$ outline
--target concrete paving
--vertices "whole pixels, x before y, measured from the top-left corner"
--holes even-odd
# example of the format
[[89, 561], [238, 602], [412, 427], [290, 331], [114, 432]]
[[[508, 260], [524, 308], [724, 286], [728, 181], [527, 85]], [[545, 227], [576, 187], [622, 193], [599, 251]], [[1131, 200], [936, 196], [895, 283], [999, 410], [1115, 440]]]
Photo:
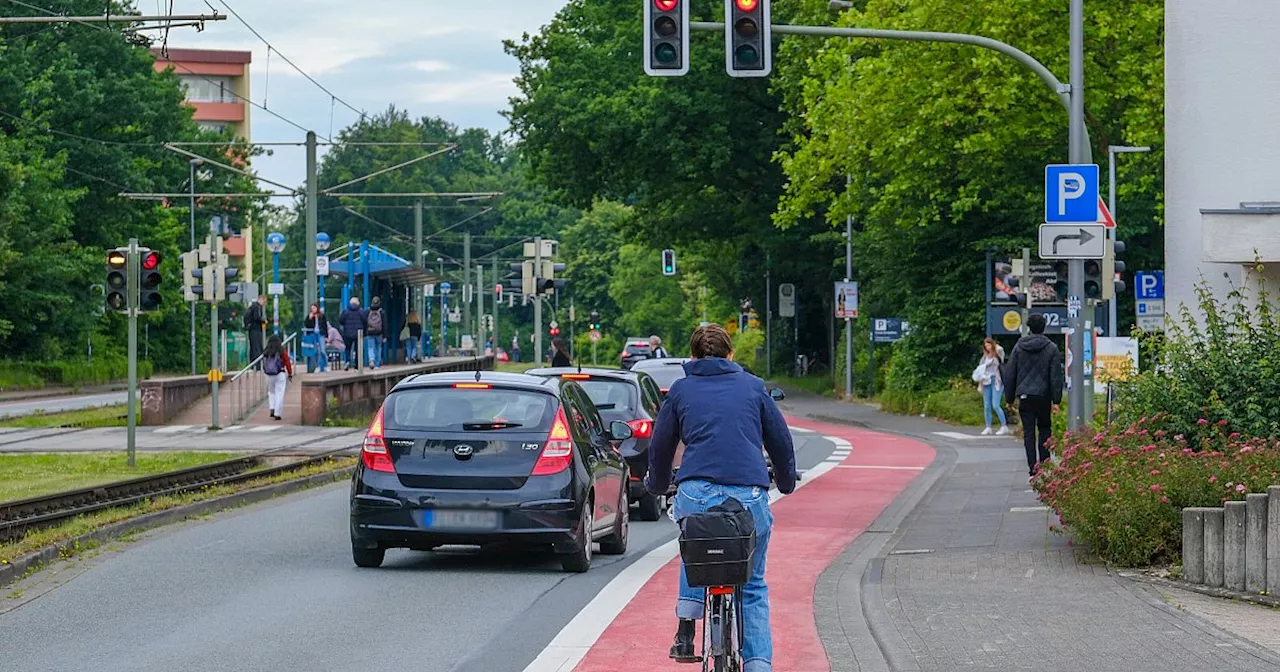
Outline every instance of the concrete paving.
[[0, 402], [0, 418], [17, 416], [30, 415], [36, 413], [52, 413], [120, 404], [125, 404], [127, 400], [127, 393], [122, 391], [96, 394], [60, 396]]

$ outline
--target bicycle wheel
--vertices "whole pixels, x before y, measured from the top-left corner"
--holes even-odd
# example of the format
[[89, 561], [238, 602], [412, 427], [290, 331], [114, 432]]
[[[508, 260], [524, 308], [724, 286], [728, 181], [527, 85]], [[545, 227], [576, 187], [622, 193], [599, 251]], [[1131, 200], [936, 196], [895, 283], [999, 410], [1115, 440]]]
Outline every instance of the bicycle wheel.
[[[737, 600], [737, 591], [731, 594], [714, 596], [713, 612], [717, 615], [716, 622], [717, 634], [713, 632], [713, 672], [740, 672], [740, 642], [738, 618], [734, 606]], [[714, 645], [717, 639], [720, 646]]]

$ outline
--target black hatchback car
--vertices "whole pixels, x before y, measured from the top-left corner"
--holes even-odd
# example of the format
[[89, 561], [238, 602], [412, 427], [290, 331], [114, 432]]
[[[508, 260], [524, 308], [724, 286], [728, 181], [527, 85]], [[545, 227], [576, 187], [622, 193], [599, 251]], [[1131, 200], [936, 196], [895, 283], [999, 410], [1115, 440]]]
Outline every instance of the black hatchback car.
[[629, 369], [637, 362], [651, 358], [652, 349], [648, 340], [644, 338], [631, 338], [626, 341], [623, 349], [620, 354], [620, 367], [625, 370]]
[[659, 498], [647, 492], [642, 481], [647, 474], [649, 442], [661, 403], [662, 396], [656, 381], [646, 373], [594, 368], [559, 367], [529, 370], [525, 374], [575, 381], [583, 388], [605, 420], [626, 422], [632, 431], [632, 437], [621, 443], [621, 453], [628, 464], [629, 476], [629, 502], [637, 506], [637, 519], [644, 521], [660, 520], [662, 509]]
[[623, 554], [627, 547], [629, 524], [627, 464], [616, 444], [631, 438], [632, 430], [623, 422], [605, 423], [578, 381], [513, 374], [465, 372], [417, 375], [400, 382], [385, 399], [366, 435], [351, 487], [350, 526], [353, 561], [360, 567], [380, 567], [389, 547], [428, 551], [444, 545], [494, 545], [553, 548], [566, 571], [587, 572], [596, 540], [604, 554]]

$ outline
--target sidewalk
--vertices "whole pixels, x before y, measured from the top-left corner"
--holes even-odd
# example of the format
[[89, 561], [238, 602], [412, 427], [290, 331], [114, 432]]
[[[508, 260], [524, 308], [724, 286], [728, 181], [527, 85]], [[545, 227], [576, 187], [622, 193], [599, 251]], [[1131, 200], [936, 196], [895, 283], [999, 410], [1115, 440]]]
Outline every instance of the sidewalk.
[[[827, 569], [817, 587], [816, 619], [833, 670], [875, 670], [948, 671], [962, 669], [1198, 672], [1205, 670], [1280, 670], [1280, 656], [1165, 603], [1155, 588], [1118, 576], [1049, 529], [1057, 517], [1041, 506], [1027, 484], [1025, 458], [1020, 439], [976, 436], [978, 430], [957, 428], [929, 420], [883, 414], [871, 408], [797, 394], [782, 404], [789, 414], [919, 437], [935, 448], [939, 457], [910, 490]], [[901, 503], [918, 497], [919, 505]]]

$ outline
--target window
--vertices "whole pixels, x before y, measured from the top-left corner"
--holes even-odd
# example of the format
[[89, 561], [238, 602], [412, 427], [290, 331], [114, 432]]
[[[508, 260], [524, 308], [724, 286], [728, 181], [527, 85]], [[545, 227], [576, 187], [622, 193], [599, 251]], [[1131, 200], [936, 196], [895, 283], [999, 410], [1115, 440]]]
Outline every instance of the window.
[[224, 133], [227, 128], [227, 124], [219, 122], [199, 121], [198, 124], [201, 128], [218, 133]]
[[549, 431], [554, 415], [555, 407], [551, 396], [540, 392], [497, 388], [472, 390], [442, 387], [438, 388], [412, 388], [389, 395], [384, 413], [384, 421], [389, 429], [412, 430], [458, 430], [465, 424], [498, 422], [517, 423], [516, 427], [506, 428], [514, 432]]
[[234, 93], [233, 78], [224, 76], [183, 76], [179, 78], [184, 86], [187, 102], [223, 103], [236, 101]]
[[604, 406], [605, 410], [624, 411], [630, 411], [636, 408], [636, 391], [634, 385], [627, 380], [596, 379], [595, 380], [581, 381], [580, 384], [592, 402], [598, 406]]

